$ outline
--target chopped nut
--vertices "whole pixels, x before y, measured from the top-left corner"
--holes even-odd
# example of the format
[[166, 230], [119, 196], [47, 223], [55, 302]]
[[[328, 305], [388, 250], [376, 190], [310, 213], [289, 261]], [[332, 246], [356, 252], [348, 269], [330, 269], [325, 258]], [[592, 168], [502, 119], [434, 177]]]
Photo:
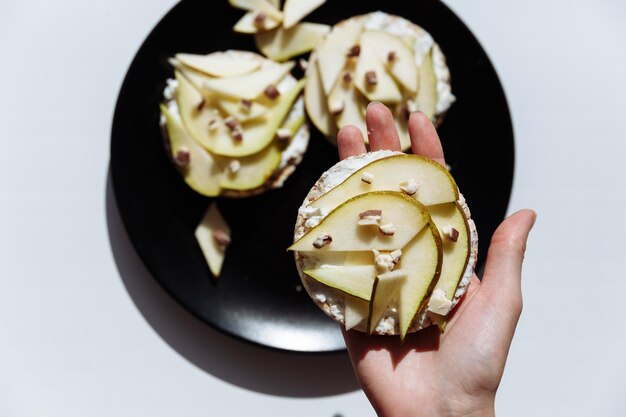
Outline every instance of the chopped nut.
[[452, 166], [447, 163], [445, 165], [446, 170], [450, 171], [452, 170]]
[[265, 24], [268, 16], [265, 12], [258, 12], [254, 17], [254, 21], [253, 19], [254, 24], [257, 28], [261, 29], [265, 28]]
[[358, 57], [360, 54], [361, 50], [361, 46], [358, 44], [357, 44], [353, 46], [348, 50], [347, 57], [351, 58]]
[[234, 159], [230, 161], [228, 165], [228, 170], [231, 174], [235, 174], [239, 171], [241, 167], [241, 164], [238, 160]]
[[231, 136], [233, 140], [238, 141], [236, 142], [242, 141], [243, 137], [243, 131], [241, 127], [242, 126], [239, 126], [237, 127], [231, 131]]
[[372, 70], [365, 72], [365, 81], [368, 86], [373, 86], [377, 84], [378, 82], [376, 72]]
[[343, 74], [342, 78], [345, 83], [350, 83], [352, 80], [352, 76], [350, 72], [346, 71]]
[[264, 93], [269, 99], [273, 100], [280, 96], [280, 93], [276, 87], [277, 86], [271, 85], [270, 85], [265, 88]]
[[375, 216], [377, 217], [381, 217], [382, 219], [382, 210], [376, 209], [370, 209], [372, 210], [367, 210], [363, 212], [359, 213], [359, 218], [363, 219], [363, 218]]
[[442, 234], [448, 239], [456, 243], [460, 234], [459, 231], [450, 225], [445, 225], [447, 226], [442, 227]]
[[335, 101], [330, 104], [329, 108], [330, 112], [334, 115], [337, 115], [342, 113], [345, 107], [345, 105], [344, 101]]
[[332, 240], [331, 236], [327, 235], [321, 235], [323, 236], [319, 236], [313, 243], [313, 246], [318, 249], [319, 249], [327, 245], [331, 244]]
[[229, 235], [223, 231], [221, 230], [215, 230], [212, 234], [213, 238], [217, 244], [220, 250], [224, 251], [229, 245], [231, 243], [231, 239]]
[[276, 131], [276, 139], [281, 143], [287, 143], [291, 139], [292, 135], [290, 130], [285, 128], [281, 128]]
[[368, 184], [371, 184], [375, 176], [367, 172], [363, 172], [363, 174], [360, 180]]
[[391, 258], [392, 257], [394, 264], [397, 264], [399, 261], [402, 254], [402, 251], [398, 249], [390, 253]]
[[250, 111], [253, 104], [252, 101], [246, 99], [242, 99], [240, 103], [241, 107], [242, 110], [247, 113]]
[[197, 110], [200, 111], [202, 110], [206, 102], [205, 98], [206, 97], [202, 96], [196, 107]]
[[218, 125], [218, 119], [216, 118], [212, 118], [209, 120], [208, 127], [210, 131], [212, 131], [216, 129], [217, 129]]
[[396, 230], [394, 225], [390, 223], [384, 225], [380, 225], [379, 228], [380, 233], [386, 236], [392, 236], [395, 234]]
[[368, 210], [363, 212], [359, 213], [359, 220], [357, 221], [357, 225], [362, 226], [379, 226], [382, 219], [382, 210]]
[[394, 262], [392, 254], [386, 253], [382, 253], [374, 249], [372, 251], [374, 255], [375, 266], [378, 273], [383, 273], [388, 272], [394, 269], [396, 262]]
[[308, 67], [308, 61], [302, 58], [303, 59], [300, 59], [298, 63], [300, 68], [304, 71], [306, 71]]
[[181, 147], [177, 152], [175, 156], [175, 163], [181, 167], [185, 167], [189, 166], [190, 160], [190, 153], [188, 149], [184, 147]]
[[415, 194], [419, 189], [419, 185], [418, 184], [415, 180], [411, 179], [410, 180], [400, 183], [400, 189], [406, 194], [411, 196]]
[[224, 122], [228, 128], [232, 131], [236, 129], [238, 127], [240, 127], [240, 123], [239, 122], [235, 117], [231, 116], [230, 116], [225, 119], [224, 118]]
[[387, 60], [390, 64], [391, 63], [397, 60], [397, 55], [395, 51], [389, 51], [388, 55], [387, 56]]

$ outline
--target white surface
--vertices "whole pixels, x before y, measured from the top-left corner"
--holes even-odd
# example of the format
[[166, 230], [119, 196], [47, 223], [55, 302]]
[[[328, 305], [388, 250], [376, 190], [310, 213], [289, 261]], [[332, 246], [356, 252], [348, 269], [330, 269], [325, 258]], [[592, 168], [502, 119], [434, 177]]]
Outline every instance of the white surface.
[[[122, 272], [137, 278], [124, 284], [113, 258], [107, 227], [106, 183], [111, 115], [125, 70], [147, 32], [175, 1], [56, 1], [0, 2], [0, 77], [3, 81], [0, 108], [3, 150], [0, 160], [0, 415], [9, 417], [36, 416], [207, 416], [330, 416], [339, 411], [347, 417], [374, 415], [361, 392], [303, 399], [307, 389], [331, 380], [331, 388], [310, 395], [350, 390], [354, 384], [346, 358], [304, 359], [259, 351], [215, 333], [190, 318], [155, 287], [130, 250], [109, 200], [109, 227]], [[495, 0], [449, 2], [481, 40], [500, 73], [513, 112], [517, 143], [516, 179], [511, 208], [534, 207], [540, 214], [528, 250], [524, 284], [525, 308], [496, 403], [501, 416], [622, 416], [626, 405], [623, 395], [626, 304], [619, 298], [626, 290], [621, 264], [624, 258], [626, 222], [621, 214], [626, 203], [623, 167], [626, 97], [625, 3], [616, 0], [503, 2]]]

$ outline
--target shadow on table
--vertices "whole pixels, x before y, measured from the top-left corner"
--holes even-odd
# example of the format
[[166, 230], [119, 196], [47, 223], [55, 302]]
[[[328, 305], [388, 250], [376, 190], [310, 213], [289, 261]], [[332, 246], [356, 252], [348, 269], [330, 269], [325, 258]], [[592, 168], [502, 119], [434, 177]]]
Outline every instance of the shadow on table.
[[197, 319], [172, 299], [150, 274], [138, 256], [127, 235], [119, 214], [109, 173], [106, 186], [106, 211], [109, 240], [117, 268], [129, 295], [143, 316], [161, 338], [177, 352], [193, 364], [216, 377], [243, 388], [271, 395], [291, 397], [320, 397], [340, 394], [356, 390], [358, 386], [347, 354], [328, 354], [315, 356], [275, 351], [251, 345], [223, 334]]

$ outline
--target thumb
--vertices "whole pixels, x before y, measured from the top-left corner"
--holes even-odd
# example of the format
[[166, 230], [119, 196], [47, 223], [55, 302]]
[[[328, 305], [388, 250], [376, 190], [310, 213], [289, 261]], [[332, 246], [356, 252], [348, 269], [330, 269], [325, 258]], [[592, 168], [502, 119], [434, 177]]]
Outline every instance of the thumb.
[[536, 212], [527, 209], [516, 212], [503, 221], [494, 233], [489, 247], [485, 269], [480, 291], [496, 309], [507, 316], [516, 323], [522, 310], [521, 273], [523, 259], [529, 233], [533, 226], [536, 218]]

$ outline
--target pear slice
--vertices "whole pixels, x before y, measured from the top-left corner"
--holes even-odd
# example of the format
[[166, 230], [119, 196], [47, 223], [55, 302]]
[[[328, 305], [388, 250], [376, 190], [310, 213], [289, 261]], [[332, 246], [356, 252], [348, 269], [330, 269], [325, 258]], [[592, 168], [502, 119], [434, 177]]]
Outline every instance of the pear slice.
[[266, 115], [268, 111], [268, 107], [258, 102], [250, 102], [247, 108], [241, 100], [230, 100], [225, 98], [217, 101], [217, 105], [226, 113], [234, 117], [239, 121], [243, 123], [244, 122], [257, 119]]
[[[467, 219], [463, 210], [458, 202], [454, 202], [429, 207], [428, 210], [435, 224], [440, 232], [443, 246], [443, 263], [440, 278], [434, 290], [439, 290], [443, 291], [447, 300], [452, 301], [457, 287], [465, 272], [470, 254], [470, 233]], [[450, 226], [459, 232], [456, 242], [445, 235], [442, 231], [446, 226]], [[439, 315], [446, 315], [449, 311], [436, 310]]]
[[[301, 251], [312, 251], [316, 249], [321, 252], [346, 251], [370, 251], [374, 249], [382, 251], [390, 251], [401, 248], [407, 243], [429, 222], [430, 218], [423, 205], [416, 200], [398, 192], [390, 191], [377, 191], [358, 195], [339, 205], [332, 211], [318, 224], [291, 246], [288, 250]], [[393, 224], [396, 232], [392, 235], [385, 235], [376, 227], [369, 226], [365, 227], [357, 224], [360, 218], [360, 214], [369, 210], [382, 210], [382, 216], [381, 225]], [[332, 241], [320, 247], [320, 241], [325, 236], [329, 236]]]
[[291, 62], [280, 64], [266, 62], [259, 70], [251, 73], [233, 77], [208, 79], [204, 80], [202, 87], [217, 94], [237, 99], [241, 99], [254, 100], [262, 94], [268, 86], [275, 85], [290, 72], [295, 63]]
[[408, 275], [400, 293], [398, 304], [399, 327], [401, 339], [405, 337], [415, 316], [425, 310], [430, 295], [440, 275], [443, 260], [442, 243], [437, 229], [431, 221], [409, 244], [402, 248], [402, 254], [397, 267], [407, 271]]
[[419, 72], [415, 60], [414, 52], [398, 37], [383, 31], [370, 31], [363, 32], [361, 39], [362, 44], [371, 49], [377, 57], [384, 65], [388, 71], [403, 88], [409, 93], [414, 94], [418, 93], [419, 81]]
[[229, 0], [230, 5], [237, 8], [249, 11], [264, 12], [268, 16], [276, 20], [282, 21], [283, 15], [274, 4], [267, 0]]
[[[420, 189], [412, 196], [426, 206], [451, 202], [458, 200], [459, 196], [456, 184], [449, 172], [442, 166], [436, 162], [421, 156], [405, 154], [398, 154], [376, 160], [356, 171], [344, 181], [316, 200], [310, 203], [310, 207], [318, 207], [324, 210], [329, 211], [353, 197], [366, 192], [388, 190], [401, 191], [401, 183], [411, 180], [415, 181]], [[364, 172], [374, 176], [371, 184], [362, 181]]]
[[353, 125], [360, 129], [364, 138], [368, 137], [365, 116], [362, 110], [366, 105], [364, 97], [361, 94], [354, 86], [353, 80], [354, 76], [354, 72], [346, 69], [343, 74], [348, 76], [349, 80], [342, 78], [336, 83], [328, 97], [328, 109], [342, 109], [335, 116], [336, 125], [338, 130], [347, 125]]
[[306, 72], [306, 83], [304, 95], [305, 106], [309, 117], [318, 130], [327, 137], [335, 139], [336, 130], [335, 122], [329, 111], [327, 102], [326, 95], [323, 89], [316, 59], [312, 54]]
[[374, 265], [362, 265], [360, 266], [330, 266], [304, 270], [304, 273], [319, 282], [332, 288], [336, 289], [365, 301], [369, 301], [372, 294], [372, 287], [377, 273]]
[[192, 189], [205, 196], [216, 196], [220, 194], [221, 188], [219, 182], [221, 169], [214, 157], [203, 148], [191, 137], [178, 119], [172, 115], [166, 105], [160, 105], [161, 113], [165, 118], [166, 128], [170, 151], [173, 159], [176, 160], [179, 152], [188, 153], [189, 157], [189, 161], [188, 166], [184, 167], [176, 165], [183, 175], [185, 181]]
[[432, 60], [432, 48], [424, 57], [422, 64], [419, 69], [420, 77], [420, 87], [416, 98], [416, 102], [418, 110], [425, 114], [428, 118], [432, 120], [436, 114], [437, 92], [436, 85], [437, 83]]
[[411, 144], [410, 137], [408, 129], [408, 120], [404, 117], [400, 117], [396, 116], [394, 119], [398, 133], [400, 141], [401, 149], [403, 151], [407, 151], [411, 148]]
[[274, 29], [280, 25], [281, 21], [277, 19], [267, 16], [263, 23], [262, 28], [254, 21], [258, 16], [259, 11], [250, 11], [240, 18], [233, 28], [234, 31], [239, 33], [252, 34]]
[[[377, 58], [373, 50], [369, 45], [362, 43], [360, 53], [356, 67], [354, 84], [369, 101], [379, 101], [388, 104], [394, 104], [402, 101], [402, 93], [385, 67]], [[370, 73], [375, 75], [376, 83], [372, 84], [368, 82], [368, 77]]]
[[346, 295], [344, 299], [344, 320], [345, 330], [349, 330], [359, 325], [365, 321], [368, 317], [369, 311], [369, 302], [349, 295]]
[[195, 54], [179, 53], [175, 55], [175, 59], [187, 67], [214, 77], [228, 77], [237, 76], [253, 72], [260, 68], [262, 61], [261, 59], [244, 59], [239, 55], [234, 54], [227, 52], [216, 52], [206, 55], [199, 55]]
[[323, 89], [326, 95], [330, 94], [333, 87], [346, 63], [347, 54], [352, 47], [358, 44], [360, 35], [363, 29], [363, 19], [350, 19], [334, 27], [320, 46], [316, 49], [316, 61], [320, 72]]
[[223, 218], [215, 203], [212, 203], [195, 230], [195, 236], [210, 269], [215, 278], [219, 278], [221, 271], [225, 255], [225, 246], [220, 244], [219, 235], [225, 236], [229, 241], [231, 233], [230, 228]]
[[255, 41], [257, 46], [262, 53], [269, 58], [278, 61], [284, 61], [293, 57], [312, 50], [322, 37], [323, 38], [330, 30], [330, 26], [322, 24], [312, 23], [300, 23], [288, 29], [280, 27], [274, 30], [257, 33], [255, 36]]
[[236, 190], [250, 190], [261, 186], [267, 181], [278, 166], [281, 159], [281, 152], [277, 144], [271, 144], [260, 152], [234, 160], [238, 167], [237, 172], [227, 172], [221, 177], [220, 184], [221, 188]]
[[402, 270], [393, 270], [380, 275], [375, 278], [371, 296], [367, 327], [368, 334], [372, 334], [379, 322], [382, 318], [384, 313], [393, 300], [400, 289], [404, 285], [408, 275], [406, 271]]
[[283, 26], [287, 29], [291, 28], [303, 18], [326, 2], [326, 0], [286, 0], [283, 9], [284, 17], [283, 22]]

